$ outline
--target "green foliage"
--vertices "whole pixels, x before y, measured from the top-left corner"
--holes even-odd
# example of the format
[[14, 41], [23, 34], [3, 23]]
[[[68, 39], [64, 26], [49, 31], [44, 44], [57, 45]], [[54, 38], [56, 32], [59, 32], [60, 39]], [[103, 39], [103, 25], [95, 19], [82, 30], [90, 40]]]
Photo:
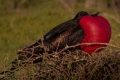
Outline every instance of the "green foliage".
[[[1, 17], [0, 20], [0, 52], [2, 55], [0, 57], [1, 61], [2, 59], [1, 64], [5, 63], [4, 62], [5, 59], [6, 63], [6, 64], [10, 62], [16, 58], [17, 57], [13, 55], [16, 55], [17, 50], [22, 48], [29, 44], [36, 42], [39, 38], [40, 38], [47, 32], [52, 28], [59, 24], [60, 23], [70, 19], [70, 16], [68, 14], [64, 14], [68, 12], [62, 7], [62, 5], [58, 2], [54, 1], [54, 3], [50, 1], [47, 2], [43, 2], [40, 6], [36, 7], [31, 7], [28, 9], [24, 10], [20, 10], [20, 12], [12, 11], [6, 10], [8, 9], [3, 10], [2, 14], [0, 16]], [[0, 10], [4, 9], [4, 7]], [[7, 62], [6, 60], [7, 57]], [[56, 5], [53, 5], [54, 4]]]

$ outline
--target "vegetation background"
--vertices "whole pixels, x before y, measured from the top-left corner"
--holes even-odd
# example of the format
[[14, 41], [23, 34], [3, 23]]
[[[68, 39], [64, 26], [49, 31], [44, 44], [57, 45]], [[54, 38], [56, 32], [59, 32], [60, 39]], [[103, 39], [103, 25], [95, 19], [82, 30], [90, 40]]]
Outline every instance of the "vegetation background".
[[59, 24], [68, 20], [74, 17], [75, 14], [80, 11], [86, 11], [91, 14], [98, 12], [100, 12], [100, 15], [104, 16], [110, 23], [112, 28], [112, 35], [110, 43], [112, 45], [116, 45], [114, 46], [108, 46], [109, 50], [110, 51], [109, 54], [113, 54], [118, 53], [120, 57], [120, 39], [120, 4], [120, 0], [0, 0], [0, 71], [3, 71], [7, 67], [6, 65], [10, 63], [12, 61], [17, 57], [16, 52], [27, 45], [35, 42], [40, 38], [47, 32], [51, 29]]

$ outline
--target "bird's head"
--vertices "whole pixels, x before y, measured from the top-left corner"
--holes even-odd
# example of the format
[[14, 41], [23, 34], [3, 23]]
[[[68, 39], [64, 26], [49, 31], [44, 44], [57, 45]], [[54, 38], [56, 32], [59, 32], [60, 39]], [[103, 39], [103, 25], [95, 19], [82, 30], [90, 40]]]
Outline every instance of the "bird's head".
[[81, 17], [89, 15], [87, 12], [83, 11], [82, 11], [80, 12], [79, 12], [75, 15], [74, 20], [80, 21], [79, 20]]

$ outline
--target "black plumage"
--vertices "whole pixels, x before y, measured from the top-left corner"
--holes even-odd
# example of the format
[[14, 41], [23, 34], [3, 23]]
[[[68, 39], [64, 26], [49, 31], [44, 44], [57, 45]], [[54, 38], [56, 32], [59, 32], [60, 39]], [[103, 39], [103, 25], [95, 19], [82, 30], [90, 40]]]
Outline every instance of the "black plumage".
[[[35, 43], [26, 47], [17, 53], [21, 56], [18, 56], [19, 61], [20, 60], [24, 59], [23, 55], [22, 57], [21, 55], [24, 54], [28, 57], [27, 58], [32, 56], [33, 57], [34, 57], [33, 54], [40, 55], [38, 54], [43, 54], [44, 52], [44, 48], [40, 45], [45, 45], [43, 46], [49, 49], [47, 52], [50, 53], [53, 51], [59, 51], [65, 47], [66, 45], [71, 46], [77, 44], [81, 42], [84, 36], [84, 31], [78, 22], [82, 16], [84, 16], [88, 15], [88, 13], [83, 11], [82, 11], [78, 13], [77, 13], [75, 17], [72, 19], [57, 26], [44, 35], [42, 39], [39, 40]], [[28, 51], [28, 53], [23, 53], [24, 50], [25, 52]], [[80, 47], [76, 47], [74, 48], [79, 48], [80, 50]], [[31, 52], [33, 53], [31, 56]], [[34, 50], [32, 49], [33, 47], [34, 49]]]
[[[59, 51], [63, 49], [66, 45], [70, 46], [80, 43], [84, 37], [84, 31], [78, 22], [82, 16], [84, 16], [88, 15], [88, 13], [83, 11], [82, 11], [78, 13], [77, 13], [75, 17], [72, 19], [57, 26], [43, 36], [43, 38], [42, 38], [35, 43], [24, 48], [19, 51], [18, 50], [18, 60], [17, 59], [16, 60], [12, 62], [13, 66], [10, 70], [14, 70], [17, 68], [14, 68], [14, 64], [17, 64], [17, 61], [20, 60], [21, 61], [23, 61], [27, 59], [28, 58], [33, 58], [44, 53], [45, 51], [43, 45], [48, 49], [47, 52], [50, 53], [53, 51]], [[34, 63], [39, 62], [40, 62], [41, 59], [37, 59], [39, 60], [35, 60]], [[1, 74], [6, 73], [9, 71], [4, 71], [6, 72], [2, 72]], [[21, 62], [21, 64], [24, 64], [24, 62]], [[80, 47], [75, 47], [78, 48], [80, 49]]]

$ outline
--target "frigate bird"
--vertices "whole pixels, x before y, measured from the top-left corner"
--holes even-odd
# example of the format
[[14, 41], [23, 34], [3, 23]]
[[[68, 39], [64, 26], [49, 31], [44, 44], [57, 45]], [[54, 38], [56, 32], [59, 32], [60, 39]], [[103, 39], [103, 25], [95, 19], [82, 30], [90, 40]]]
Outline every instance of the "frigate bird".
[[[55, 27], [47, 33], [40, 39], [36, 42], [30, 45], [29, 45], [22, 49], [17, 52], [18, 58], [19, 59], [17, 59], [12, 62], [11, 61], [12, 66], [9, 70], [9, 71], [7, 71], [1, 72], [1, 74], [10, 73], [11, 70], [17, 70], [15, 65], [18, 65], [18, 60], [20, 61], [19, 64], [20, 65], [24, 64], [28, 61], [29, 63], [29, 60], [26, 59], [33, 58], [33, 60], [34, 58], [33, 63], [41, 62], [42, 59], [41, 58], [37, 58], [36, 60], [36, 56], [37, 57], [44, 54], [46, 52], [50, 54], [54, 51], [59, 51], [63, 49], [67, 46], [71, 46], [73, 45], [80, 44], [84, 38], [87, 38], [84, 36], [90, 33], [85, 34], [87, 33], [86, 32], [82, 25], [80, 23], [81, 18], [85, 16], [94, 16], [92, 17], [98, 16], [99, 13], [93, 14], [91, 14], [91, 15], [84, 11], [80, 11], [82, 12], [78, 12], [73, 19], [67, 21], [62, 23]], [[81, 50], [81, 47], [79, 46], [77, 46], [72, 49], [69, 50], [73, 50], [77, 49]], [[88, 36], [91, 38], [94, 36]], [[98, 36], [99, 38], [99, 35]]]

